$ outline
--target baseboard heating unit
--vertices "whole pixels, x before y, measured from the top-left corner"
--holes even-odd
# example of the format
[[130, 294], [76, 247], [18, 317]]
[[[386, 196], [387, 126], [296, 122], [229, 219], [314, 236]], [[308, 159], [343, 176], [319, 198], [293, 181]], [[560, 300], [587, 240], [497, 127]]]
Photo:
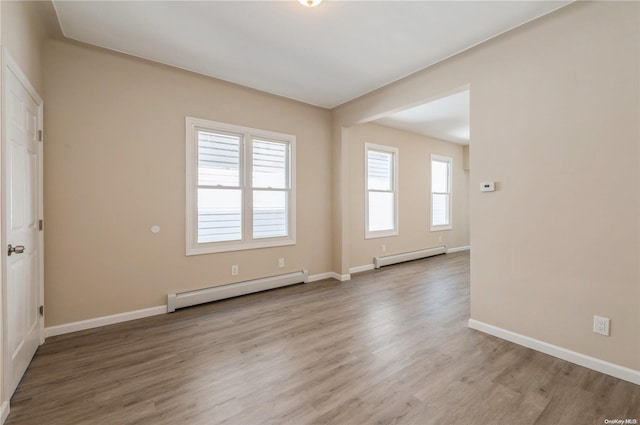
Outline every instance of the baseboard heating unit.
[[299, 283], [306, 283], [308, 279], [308, 270], [301, 270], [301, 271], [280, 275], [262, 278], [241, 282], [225, 285], [179, 293], [169, 293], [167, 296], [167, 312], [170, 313], [178, 309], [219, 300], [257, 292], [291, 285]]
[[374, 267], [377, 269], [383, 266], [414, 260], [428, 257], [443, 254], [447, 252], [447, 248], [446, 245], [430, 248], [420, 250], [397, 254], [379, 257], [374, 257]]

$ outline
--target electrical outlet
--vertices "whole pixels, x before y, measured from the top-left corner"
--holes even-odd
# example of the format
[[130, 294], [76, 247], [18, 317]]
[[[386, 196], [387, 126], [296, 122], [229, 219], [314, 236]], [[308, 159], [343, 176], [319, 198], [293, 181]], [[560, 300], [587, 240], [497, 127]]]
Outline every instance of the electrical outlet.
[[609, 318], [602, 317], [598, 316], [594, 316], [593, 328], [593, 332], [607, 336], [609, 336], [610, 320]]
[[383, 253], [386, 252], [386, 244], [382, 244], [381, 249]]
[[239, 270], [238, 265], [232, 265], [231, 270], [232, 277], [233, 276], [237, 276], [239, 274]]
[[279, 258], [278, 264], [279, 268], [281, 268], [285, 267], [285, 262], [284, 258]]
[[442, 242], [442, 236], [439, 236], [438, 240], [440, 241], [438, 242]]

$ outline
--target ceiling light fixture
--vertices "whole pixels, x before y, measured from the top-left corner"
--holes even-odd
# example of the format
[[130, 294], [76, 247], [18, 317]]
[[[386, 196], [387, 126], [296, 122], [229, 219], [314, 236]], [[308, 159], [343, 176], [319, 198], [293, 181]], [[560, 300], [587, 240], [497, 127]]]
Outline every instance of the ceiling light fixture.
[[306, 7], [312, 8], [318, 5], [323, 1], [321, 0], [298, 0], [299, 3]]

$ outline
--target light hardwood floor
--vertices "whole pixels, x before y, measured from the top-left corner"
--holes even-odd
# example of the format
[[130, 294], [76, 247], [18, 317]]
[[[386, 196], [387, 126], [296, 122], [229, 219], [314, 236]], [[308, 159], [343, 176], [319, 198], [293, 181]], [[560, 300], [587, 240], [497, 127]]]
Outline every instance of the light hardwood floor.
[[177, 313], [51, 338], [40, 348], [12, 400], [8, 425], [55, 425], [94, 424], [106, 425], [293, 424], [445, 424], [514, 425], [521, 424], [580, 425], [603, 424], [605, 419], [640, 419], [640, 387], [469, 329], [469, 254], [462, 252], [398, 265], [356, 275], [350, 282], [324, 281], [284, 288], [182, 310]]

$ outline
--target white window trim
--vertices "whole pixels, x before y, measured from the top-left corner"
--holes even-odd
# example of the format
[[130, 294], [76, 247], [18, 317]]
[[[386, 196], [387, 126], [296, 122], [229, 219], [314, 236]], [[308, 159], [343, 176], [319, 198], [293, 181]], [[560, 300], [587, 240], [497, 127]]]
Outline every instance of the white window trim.
[[[370, 239], [394, 236], [399, 235], [399, 191], [398, 176], [399, 150], [397, 147], [393, 147], [369, 143], [365, 143], [364, 156], [364, 180], [365, 202], [364, 214], [365, 216], [365, 239]], [[369, 150], [384, 152], [393, 154], [393, 181], [394, 205], [394, 229], [378, 231], [369, 231], [369, 210], [368, 167], [368, 154]]]
[[[186, 116], [186, 256], [292, 245], [296, 245], [296, 136], [212, 121]], [[244, 195], [247, 186], [243, 183], [248, 181], [251, 171], [251, 161], [249, 157], [251, 150], [245, 147], [254, 138], [271, 140], [289, 143], [289, 169], [290, 189], [288, 203], [288, 224], [289, 236], [274, 238], [247, 239], [240, 241], [231, 241], [204, 243], [197, 243], [198, 221], [197, 201], [198, 179], [198, 149], [197, 130], [200, 128], [223, 132], [239, 133], [243, 135], [243, 143], [245, 148], [241, 150], [241, 186], [245, 188], [243, 192]], [[246, 239], [252, 223], [245, 217], [251, 213], [252, 203], [249, 196], [244, 196], [248, 201], [243, 204], [243, 237]]]
[[[434, 154], [431, 155], [429, 178], [430, 200], [430, 217], [429, 221], [430, 225], [430, 231], [438, 231], [451, 230], [453, 221], [452, 213], [453, 207], [453, 189], [452, 185], [453, 165], [453, 158]], [[449, 166], [448, 180], [449, 193], [448, 191], [449, 199], [449, 224], [434, 226], [433, 224], [433, 196], [434, 192], [432, 190], [432, 165], [434, 160], [444, 162], [448, 162]]]

